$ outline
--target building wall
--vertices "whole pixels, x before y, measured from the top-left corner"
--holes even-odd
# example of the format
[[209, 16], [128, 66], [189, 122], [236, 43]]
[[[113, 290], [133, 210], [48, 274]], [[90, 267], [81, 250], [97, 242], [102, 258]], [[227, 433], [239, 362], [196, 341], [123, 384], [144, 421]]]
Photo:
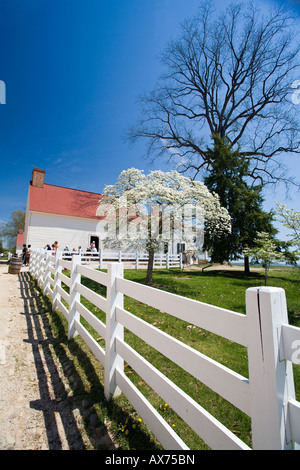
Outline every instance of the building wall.
[[85, 250], [90, 246], [90, 236], [99, 236], [100, 247], [101, 249], [101, 240], [104, 236], [104, 231], [103, 224], [99, 224], [98, 220], [86, 219], [38, 213], [27, 212], [26, 228], [25, 232], [24, 243], [30, 244], [33, 248], [40, 249], [49, 243], [50, 247], [55, 241], [58, 241], [60, 249], [64, 249], [65, 245], [68, 245], [71, 250], [80, 246]]
[[[70, 250], [77, 249], [80, 245], [84, 251], [90, 246], [91, 237], [99, 237], [99, 248], [108, 251], [114, 251], [118, 249], [114, 248], [110, 249], [101, 242], [107, 235], [104, 228], [106, 224], [106, 221], [100, 222], [97, 220], [80, 218], [33, 212], [30, 212], [27, 205], [24, 239], [24, 243], [31, 246], [36, 249], [43, 249], [48, 243], [50, 246], [56, 241], [58, 241], [60, 250], [63, 250], [67, 244]], [[178, 250], [178, 243], [180, 244], [181, 240], [174, 240], [167, 245], [167, 252], [177, 254]], [[133, 246], [128, 246], [127, 251], [137, 251]], [[193, 248], [184, 243], [185, 249]], [[121, 250], [126, 251], [124, 246]]]

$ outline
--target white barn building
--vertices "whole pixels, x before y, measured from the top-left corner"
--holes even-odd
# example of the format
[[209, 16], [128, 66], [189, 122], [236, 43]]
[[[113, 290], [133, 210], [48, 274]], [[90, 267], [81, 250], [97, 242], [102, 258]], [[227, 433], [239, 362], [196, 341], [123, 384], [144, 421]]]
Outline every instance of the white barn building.
[[48, 244], [51, 246], [57, 240], [60, 250], [63, 250], [67, 244], [70, 250], [77, 249], [80, 245], [85, 251], [94, 240], [97, 250], [101, 248], [101, 238], [99, 230], [104, 230], [103, 225], [98, 222], [102, 219], [96, 215], [97, 207], [102, 196], [100, 194], [68, 188], [47, 184], [45, 182], [45, 170], [34, 168], [32, 174], [32, 179], [29, 186], [26, 210], [24, 236], [24, 243], [38, 249], [44, 248]]

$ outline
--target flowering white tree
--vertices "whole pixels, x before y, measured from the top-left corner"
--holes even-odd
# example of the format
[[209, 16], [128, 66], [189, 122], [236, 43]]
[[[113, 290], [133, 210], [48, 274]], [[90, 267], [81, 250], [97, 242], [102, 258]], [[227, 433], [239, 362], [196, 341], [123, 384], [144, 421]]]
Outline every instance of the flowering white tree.
[[293, 209], [288, 209], [285, 204], [276, 203], [277, 210], [276, 213], [280, 218], [279, 221], [283, 223], [284, 226], [291, 230], [291, 243], [296, 246], [298, 251], [300, 250], [300, 212]]
[[131, 168], [122, 172], [115, 184], [106, 186], [103, 192], [105, 197], [99, 202], [98, 215], [104, 216], [109, 228], [103, 244], [120, 248], [130, 245], [148, 251], [149, 257], [146, 282], [152, 285], [152, 274], [154, 254], [163, 243], [171, 241], [175, 237], [184, 241], [193, 242], [198, 249], [202, 248], [204, 228], [210, 234], [219, 236], [223, 233], [231, 230], [230, 217], [226, 209], [222, 208], [217, 195], [209, 192], [206, 186], [199, 181], [195, 181], [174, 171], [169, 172], [153, 171], [146, 176], [142, 170]]
[[275, 261], [284, 260], [286, 256], [278, 251], [278, 246], [267, 232], [259, 232], [255, 240], [256, 246], [250, 249], [245, 249], [244, 252], [246, 256], [252, 256], [262, 261], [263, 266], [265, 269], [265, 285], [267, 285], [267, 281], [270, 264]]

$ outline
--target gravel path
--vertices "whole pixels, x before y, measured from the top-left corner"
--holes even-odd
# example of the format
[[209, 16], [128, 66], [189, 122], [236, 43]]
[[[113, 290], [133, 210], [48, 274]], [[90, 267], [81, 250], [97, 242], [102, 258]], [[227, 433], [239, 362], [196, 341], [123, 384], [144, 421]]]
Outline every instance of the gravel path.
[[96, 415], [91, 414], [90, 421], [94, 426], [93, 433], [87, 433], [83, 423], [83, 416], [93, 412], [86, 409], [85, 401], [78, 403], [72, 396], [72, 391], [68, 385], [68, 381], [64, 375], [60, 364], [51, 347], [51, 332], [47, 331], [47, 322], [43, 321], [43, 312], [38, 294], [32, 288], [29, 281], [29, 276], [24, 267], [19, 275], [8, 274], [8, 265], [0, 265], [0, 450], [47, 450], [100, 449], [111, 450], [115, 447], [104, 425], [100, 426], [96, 421], [92, 422]]

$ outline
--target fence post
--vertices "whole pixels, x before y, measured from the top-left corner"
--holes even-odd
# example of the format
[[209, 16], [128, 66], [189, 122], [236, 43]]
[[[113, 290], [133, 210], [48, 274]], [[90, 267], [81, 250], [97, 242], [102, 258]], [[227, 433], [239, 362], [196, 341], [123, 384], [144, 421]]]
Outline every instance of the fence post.
[[182, 259], [182, 253], [179, 253], [179, 262], [180, 268], [181, 270], [183, 266]]
[[58, 251], [56, 251], [55, 258], [55, 270], [53, 288], [54, 286], [53, 293], [53, 310], [54, 310], [58, 307], [57, 302], [61, 300], [61, 296], [59, 292], [58, 291], [58, 287], [61, 287], [61, 281], [58, 276], [62, 271], [62, 267], [60, 264], [60, 260], [62, 260], [62, 253]]
[[34, 276], [36, 280], [38, 280], [39, 266], [39, 252], [37, 249], [36, 251], [34, 265]]
[[46, 257], [45, 274], [43, 288], [44, 295], [47, 295], [47, 293], [50, 283], [50, 278], [49, 280], [50, 274], [50, 256], [48, 252], [47, 251], [45, 255]]
[[40, 266], [40, 251], [41, 250], [37, 249], [36, 259], [35, 270], [35, 276], [38, 283], [39, 278]]
[[35, 252], [35, 256], [33, 268], [33, 274], [35, 279], [38, 279], [38, 260], [39, 254], [37, 250]]
[[124, 338], [124, 326], [116, 322], [116, 307], [123, 308], [123, 294], [116, 291], [116, 277], [123, 278], [123, 263], [108, 263], [107, 270], [108, 277], [107, 298], [108, 309], [106, 315], [105, 362], [105, 377], [104, 392], [107, 400], [122, 393], [116, 383], [115, 372], [116, 368], [122, 371], [124, 370], [124, 360], [116, 352], [115, 341], [117, 337], [123, 340]]
[[44, 281], [44, 273], [43, 269], [44, 253], [42, 249], [40, 251], [39, 249], [38, 260], [38, 285], [43, 285]]
[[246, 293], [246, 302], [248, 338], [249, 381], [251, 401], [252, 435], [253, 450], [280, 450], [293, 448], [290, 437], [290, 428], [288, 418], [287, 402], [289, 398], [294, 398], [295, 394], [292, 363], [288, 361], [280, 360], [280, 325], [288, 323], [287, 309], [284, 289], [269, 287], [249, 288]]
[[80, 284], [81, 280], [81, 275], [77, 271], [77, 265], [81, 263], [81, 256], [79, 255], [72, 256], [70, 279], [71, 277], [70, 296], [69, 314], [68, 331], [68, 339], [72, 338], [78, 334], [76, 330], [75, 321], [80, 319], [79, 311], [78, 313], [76, 306], [76, 301], [80, 301], [80, 294], [77, 290], [77, 284]]
[[140, 252], [136, 251], [136, 265], [135, 267], [138, 271], [139, 267], [139, 253]]
[[102, 249], [100, 249], [99, 252], [99, 269], [102, 269], [103, 262], [103, 258]]
[[29, 263], [29, 267], [28, 270], [32, 275], [33, 260], [34, 260], [35, 252], [33, 249], [31, 252]]
[[36, 252], [37, 251], [33, 250], [30, 257], [29, 270], [30, 274], [34, 277], [35, 277], [35, 273], [34, 272], [35, 266]]
[[169, 269], [169, 253], [166, 253], [166, 269]]

